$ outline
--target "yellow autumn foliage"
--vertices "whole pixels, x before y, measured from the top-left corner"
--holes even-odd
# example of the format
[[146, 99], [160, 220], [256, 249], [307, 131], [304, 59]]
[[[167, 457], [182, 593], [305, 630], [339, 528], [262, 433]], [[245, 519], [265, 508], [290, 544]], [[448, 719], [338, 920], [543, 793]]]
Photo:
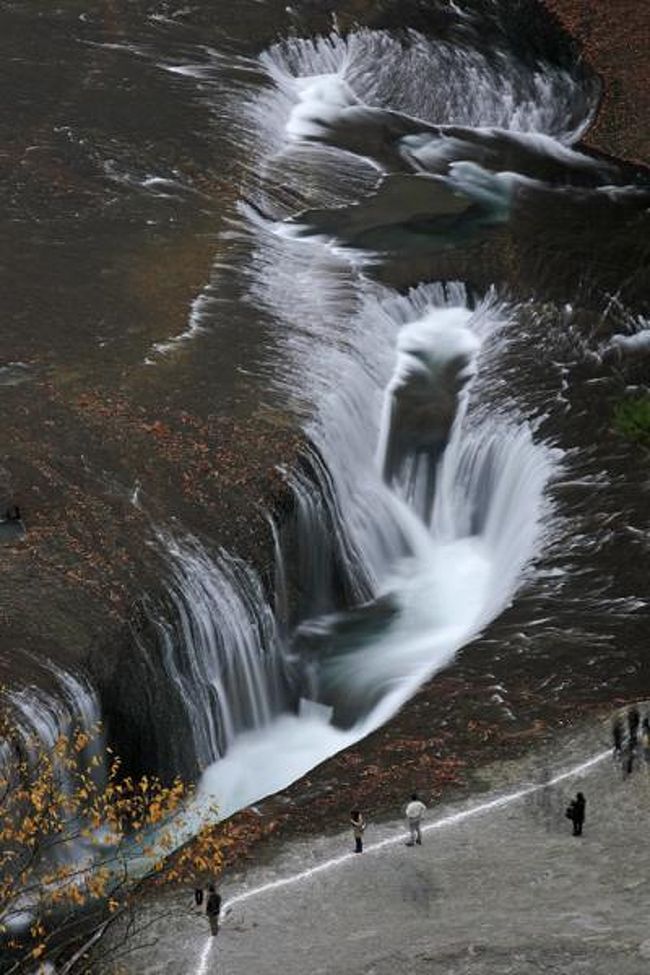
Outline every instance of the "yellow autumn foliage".
[[[0, 948], [15, 951], [17, 973], [29, 959], [46, 962], [61, 939], [61, 917], [72, 929], [78, 910], [102, 925], [125, 914], [151, 881], [192, 882], [196, 875], [217, 874], [223, 859], [224, 840], [218, 831], [203, 829], [193, 841], [169, 858], [184, 827], [183, 813], [192, 792], [179, 778], [167, 785], [154, 775], [142, 775], [137, 781], [122, 772], [122, 761], [108, 748], [98, 750], [102, 729], [96, 728], [94, 737], [79, 729], [60, 737], [48, 753], [38, 741], [26, 741], [3, 706], [0, 687], [0, 755], [12, 757], [0, 767]], [[26, 912], [32, 920], [16, 934], [13, 919]], [[138, 872], [130, 871], [130, 864], [138, 860]], [[142, 874], [143, 858], [148, 865]]]

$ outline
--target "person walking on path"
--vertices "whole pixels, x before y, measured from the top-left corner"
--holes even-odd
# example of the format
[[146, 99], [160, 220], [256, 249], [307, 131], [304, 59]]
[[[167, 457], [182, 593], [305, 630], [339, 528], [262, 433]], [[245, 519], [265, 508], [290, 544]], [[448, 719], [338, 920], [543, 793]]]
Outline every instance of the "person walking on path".
[[586, 800], [582, 792], [578, 792], [575, 799], [571, 802], [567, 810], [567, 817], [571, 819], [573, 824], [573, 836], [581, 836], [585, 817]]
[[359, 810], [352, 810], [350, 814], [350, 818], [355, 844], [355, 853], [363, 853], [363, 834], [366, 827], [366, 823], [362, 815]]
[[417, 793], [412, 793], [410, 802], [407, 805], [405, 811], [409, 832], [409, 839], [405, 844], [411, 847], [415, 844], [421, 845], [421, 823], [422, 817], [427, 807], [418, 797]]
[[208, 895], [206, 903], [206, 913], [210, 927], [211, 937], [216, 937], [219, 930], [219, 918], [222, 900], [220, 895], [216, 891], [214, 884], [208, 884]]

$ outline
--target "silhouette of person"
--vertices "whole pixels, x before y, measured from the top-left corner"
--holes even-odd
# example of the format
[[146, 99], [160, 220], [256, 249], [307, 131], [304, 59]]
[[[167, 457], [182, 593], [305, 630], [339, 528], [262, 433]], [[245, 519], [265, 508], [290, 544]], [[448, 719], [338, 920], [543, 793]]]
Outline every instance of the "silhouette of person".
[[202, 905], [204, 898], [204, 892], [202, 888], [196, 888], [194, 891], [194, 899], [196, 906], [200, 907]]
[[355, 841], [355, 853], [363, 853], [363, 835], [366, 825], [365, 821], [359, 810], [352, 810], [350, 814], [350, 819]]
[[208, 884], [208, 895], [206, 903], [206, 913], [210, 927], [211, 937], [216, 937], [219, 930], [219, 918], [221, 907], [221, 897], [216, 891], [214, 884]]
[[571, 820], [573, 824], [573, 836], [581, 836], [585, 817], [586, 800], [582, 792], [578, 792], [575, 799], [571, 802], [567, 810], [567, 815]]
[[640, 720], [640, 715], [637, 707], [633, 706], [628, 711], [628, 723], [629, 739], [635, 748], [636, 747]]

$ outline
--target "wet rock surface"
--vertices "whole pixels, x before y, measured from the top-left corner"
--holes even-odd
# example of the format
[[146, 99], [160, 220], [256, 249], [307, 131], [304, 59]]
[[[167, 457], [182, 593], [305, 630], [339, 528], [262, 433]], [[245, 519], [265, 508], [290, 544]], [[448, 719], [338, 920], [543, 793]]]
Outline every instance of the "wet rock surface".
[[[650, 906], [646, 889], [647, 855], [639, 836], [644, 821], [648, 774], [642, 767], [626, 779], [608, 754], [591, 769], [501, 807], [463, 818], [463, 812], [522, 786], [538, 784], [608, 748], [609, 723], [590, 721], [523, 760], [500, 762], [483, 769], [476, 781], [483, 791], [457, 804], [441, 805], [427, 793], [427, 824], [439, 820], [442, 826], [424, 833], [423, 846], [405, 850], [403, 821], [378, 822], [371, 818], [365, 837], [365, 851], [293, 884], [251, 895], [226, 913], [217, 942], [210, 947], [206, 920], [191, 909], [191, 890], [166, 897], [140, 919], [152, 924], [143, 937], [156, 937], [155, 961], [147, 948], [123, 959], [130, 973], [191, 973], [200, 971], [261, 972], [384, 973], [399, 971], [453, 975], [495, 975], [503, 973], [581, 973], [640, 975], [646, 971], [648, 943], [643, 920]], [[275, 846], [263, 862], [241, 868], [223, 878], [221, 889], [226, 905], [230, 899], [348, 854], [353, 845], [349, 830]], [[587, 814], [583, 837], [573, 837], [563, 811], [578, 789], [587, 796]], [[372, 845], [385, 841], [389, 844], [375, 851]]]
[[57, 694], [47, 663], [87, 674], [99, 691], [103, 722], [133, 770], [150, 770], [161, 756], [150, 740], [167, 719], [177, 717], [162, 685], [151, 684], [149, 669], [161, 649], [147, 625], [147, 612], [163, 614], [167, 567], [158, 532], [201, 536], [211, 545], [228, 547], [253, 565], [267, 586], [272, 587], [273, 542], [265, 512], [282, 510], [288, 491], [276, 465], [294, 462], [300, 437], [297, 423], [251, 377], [258, 365], [250, 351], [257, 345], [220, 291], [217, 337], [205, 327], [201, 352], [191, 342], [200, 326], [193, 306], [209, 291], [215, 260], [228, 260], [229, 246], [217, 240], [223, 219], [236, 196], [236, 180], [209, 146], [210, 111], [167, 82], [164, 70], [139, 53], [158, 40], [154, 6], [102, 4], [92, 11], [73, 1], [53, 8], [37, 3], [2, 10], [0, 32], [6, 82], [16, 96], [1, 125], [2, 200], [6, 221], [0, 249], [0, 278], [4, 295], [0, 387], [4, 447], [0, 471], [0, 517], [8, 505], [20, 504], [26, 534], [2, 539], [3, 584], [0, 596], [0, 683], [16, 686], [33, 683]]
[[23, 531], [1, 540], [5, 581], [0, 598], [3, 625], [0, 640], [0, 675], [3, 683], [48, 685], [48, 676], [41, 665], [52, 659], [57, 666], [87, 673], [99, 693], [103, 719], [115, 745], [133, 770], [150, 770], [155, 763], [165, 775], [179, 772], [158, 758], [166, 752], [156, 731], [175, 717], [163, 685], [150, 679], [161, 644], [149, 625], [148, 614], [164, 613], [166, 568], [164, 551], [155, 534], [162, 529], [183, 535], [200, 532], [215, 544], [235, 548], [272, 588], [273, 542], [264, 511], [279, 511], [289, 502], [288, 489], [275, 467], [279, 456], [290, 461], [299, 447], [298, 433], [269, 413], [228, 419], [210, 414], [200, 417], [164, 403], [143, 405], [131, 394], [83, 384], [61, 386], [56, 380], [40, 377], [3, 391], [7, 448], [3, 457], [2, 494], [7, 503], [20, 501]]
[[[139, 14], [112, 2], [78, 26], [84, 59], [76, 68], [68, 62], [68, 20], [78, 18], [73, 4], [48, 11], [33, 34], [28, 8], [17, 36], [37, 65], [45, 51], [56, 51], [40, 78], [47, 97], [24, 99], [31, 111], [20, 139], [7, 128], [2, 162], [11, 228], [2, 243], [2, 267], [7, 283], [7, 350], [0, 367], [5, 453], [0, 485], [2, 498], [22, 505], [27, 535], [3, 546], [1, 675], [11, 681], [37, 680], [34, 657], [88, 668], [101, 689], [119, 746], [132, 768], [153, 754], [155, 726], [170, 718], [169, 703], [159, 693], [144, 708], [138, 693], [146, 677], [135, 636], [146, 631], [137, 606], [143, 594], [158, 595], [163, 567], [152, 544], [154, 526], [179, 527], [231, 548], [270, 578], [273, 542], [262, 511], [283, 509], [288, 492], [276, 464], [292, 465], [301, 447], [295, 416], [266, 395], [257, 349], [273, 347], [274, 332], [267, 322], [232, 314], [237, 294], [196, 349], [182, 342], [161, 356], [157, 347], [186, 330], [192, 303], [211, 279], [213, 262], [230, 259], [229, 245], [215, 239], [238, 196], [238, 180], [203, 134], [210, 128], [210, 112], [197, 100], [171, 99], [156, 70], [120, 53]], [[629, 698], [634, 682], [648, 682], [647, 666], [621, 658], [622, 684], [604, 682], [595, 692], [587, 664], [577, 666], [560, 634], [550, 693], [543, 661], [535, 674], [522, 658], [501, 661], [486, 678], [480, 642], [443, 676], [430, 683], [385, 729], [325, 764], [289, 790], [236, 818], [243, 853], [259, 836], [330, 829], [347, 819], [351, 798], [378, 817], [389, 817], [414, 786], [445, 797], [472, 782], [471, 770], [491, 756], [516, 753], [605, 700]], [[527, 298], [543, 278], [557, 301], [573, 300], [578, 284], [586, 298], [592, 276], [604, 291], [623, 290], [636, 309], [645, 309], [648, 248], [641, 219], [624, 243], [605, 234], [610, 213], [604, 199], [591, 225], [574, 210], [571, 259], [544, 234], [543, 221], [516, 215], [513, 228], [487, 228], [483, 238], [394, 267], [384, 280], [403, 289], [424, 278], [467, 279], [479, 292], [496, 282]], [[418, 3], [399, 9], [356, 1], [337, 6], [343, 31], [363, 22], [372, 27], [433, 26]], [[589, 143], [633, 159], [647, 159], [642, 145], [629, 139], [642, 128], [625, 118], [626, 137], [604, 108]], [[293, 16], [297, 31], [330, 30], [333, 4], [308, 4]], [[180, 191], [155, 201], [145, 183], [154, 164], [156, 178], [170, 178], [202, 194], [194, 210]], [[282, 6], [255, 24], [250, 44], [262, 48], [275, 36], [272, 21]], [[640, 458], [625, 461], [613, 472], [633, 488], [645, 478]], [[605, 436], [608, 408], [596, 397], [580, 406], [599, 418], [587, 435]], [[190, 44], [225, 13], [199, 11]], [[617, 575], [634, 574], [622, 544], [614, 564]], [[88, 120], [107, 111], [118, 124], [103, 129]], [[594, 33], [588, 25], [578, 31], [595, 57]], [[568, 216], [560, 193], [552, 204], [558, 221]], [[133, 114], [133, 91], [147, 94], [139, 114]], [[641, 628], [633, 620], [625, 637], [634, 646]], [[557, 33], [537, 11], [535, 27]], [[513, 30], [520, 28], [523, 6], [513, 13]], [[592, 22], [603, 37], [604, 20], [595, 14]], [[505, 627], [519, 625], [526, 614], [506, 620]], [[622, 533], [627, 526], [623, 517], [613, 524]], [[10, 53], [15, 37], [3, 34]], [[498, 644], [499, 629], [487, 635]], [[586, 313], [586, 330], [596, 327]]]
[[635, 0], [619, 0], [615, 3], [604, 4], [595, 0], [543, 0], [544, 5], [579, 43], [587, 60], [600, 75], [604, 85], [603, 97], [595, 123], [585, 138], [586, 144], [616, 156], [639, 161], [646, 165], [650, 164], [650, 91], [647, 52], [650, 45], [650, 15], [646, 5]]

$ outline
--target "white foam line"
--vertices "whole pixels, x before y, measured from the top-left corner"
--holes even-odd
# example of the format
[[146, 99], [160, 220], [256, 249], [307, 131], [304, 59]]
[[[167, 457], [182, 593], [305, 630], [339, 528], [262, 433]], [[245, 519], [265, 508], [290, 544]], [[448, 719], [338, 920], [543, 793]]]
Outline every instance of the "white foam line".
[[[506, 806], [532, 794], [589, 771], [612, 753], [608, 749], [542, 783], [523, 787], [472, 807], [443, 817], [422, 827], [422, 832], [428, 832], [456, 825], [472, 817]], [[356, 859], [356, 853], [348, 853], [323, 862], [313, 867], [296, 874], [264, 884], [235, 896], [224, 904], [224, 914], [237, 904], [271, 891], [310, 879], [319, 874]], [[407, 836], [406, 832], [388, 838], [363, 848], [365, 854], [372, 853], [404, 842]], [[199, 969], [199, 975], [203, 975], [204, 969]]]

